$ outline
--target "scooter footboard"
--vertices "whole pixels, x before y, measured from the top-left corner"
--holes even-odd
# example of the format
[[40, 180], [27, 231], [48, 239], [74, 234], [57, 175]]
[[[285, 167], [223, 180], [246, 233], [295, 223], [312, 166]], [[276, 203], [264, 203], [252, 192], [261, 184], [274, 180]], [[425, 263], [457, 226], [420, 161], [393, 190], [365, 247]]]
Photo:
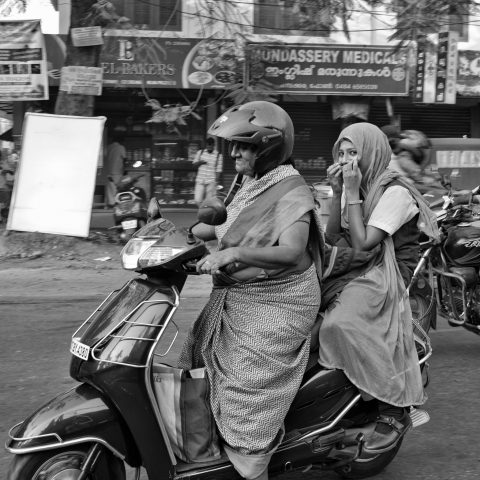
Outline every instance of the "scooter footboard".
[[21, 423], [11, 428], [6, 446], [7, 451], [16, 454], [22, 454], [65, 447], [82, 443], [98, 443], [106, 447], [114, 454], [132, 465], [138, 464], [139, 455], [127, 429], [122, 422], [114, 407], [110, 406], [98, 391], [86, 383], [59, 395], [41, 407], [28, 418]]

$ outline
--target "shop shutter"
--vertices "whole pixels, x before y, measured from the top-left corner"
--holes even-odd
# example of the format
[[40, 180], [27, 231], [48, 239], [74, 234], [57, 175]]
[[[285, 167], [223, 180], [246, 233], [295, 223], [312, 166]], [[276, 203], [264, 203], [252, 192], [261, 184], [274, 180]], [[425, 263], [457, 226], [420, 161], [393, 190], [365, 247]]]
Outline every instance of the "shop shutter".
[[[394, 105], [394, 111], [395, 115], [400, 115], [402, 129], [413, 129], [423, 131], [429, 138], [455, 137], [470, 136], [471, 132], [471, 114], [470, 107], [465, 107], [454, 105], [426, 105], [406, 104], [402, 104]], [[381, 127], [389, 123], [384, 101], [378, 101], [373, 104], [370, 110], [369, 121]]]
[[295, 142], [293, 156], [296, 165], [298, 169], [306, 178], [307, 182], [311, 183], [322, 180], [326, 177], [326, 169], [332, 162], [332, 147], [337, 138], [340, 131], [340, 121], [333, 120], [331, 106], [329, 103], [306, 102], [296, 102], [294, 103], [286, 102], [281, 105], [291, 117], [294, 125], [295, 133]]

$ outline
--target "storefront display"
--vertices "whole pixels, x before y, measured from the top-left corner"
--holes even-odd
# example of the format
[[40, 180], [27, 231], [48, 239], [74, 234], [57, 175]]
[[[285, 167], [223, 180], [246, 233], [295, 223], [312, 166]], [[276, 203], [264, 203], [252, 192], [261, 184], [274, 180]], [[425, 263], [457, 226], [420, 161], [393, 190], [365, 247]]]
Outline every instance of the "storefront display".
[[196, 168], [192, 162], [199, 147], [199, 143], [180, 140], [176, 142], [155, 142], [152, 161], [152, 193], [156, 197], [160, 204], [170, 207], [195, 207], [195, 202], [193, 198], [196, 173]]

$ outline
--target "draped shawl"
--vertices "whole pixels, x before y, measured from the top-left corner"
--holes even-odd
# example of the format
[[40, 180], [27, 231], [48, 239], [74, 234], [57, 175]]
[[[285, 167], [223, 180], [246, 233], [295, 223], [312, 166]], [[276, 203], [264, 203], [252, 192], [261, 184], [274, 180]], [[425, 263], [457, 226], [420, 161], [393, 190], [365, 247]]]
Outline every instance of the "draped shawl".
[[[319, 362], [328, 368], [340, 368], [359, 389], [384, 402], [398, 406], [405, 406], [424, 403], [425, 397], [413, 337], [412, 316], [408, 299], [405, 295], [405, 287], [396, 261], [393, 240], [389, 235], [382, 242], [382, 248], [368, 272], [348, 282], [332, 307], [326, 311], [319, 332], [320, 347]], [[366, 123], [360, 123], [349, 126], [342, 131], [333, 149], [334, 158], [338, 158], [339, 143], [346, 138], [357, 148], [359, 158], [369, 159], [369, 165], [362, 177], [360, 190], [364, 200], [363, 215], [365, 226], [387, 185], [395, 179], [409, 190], [419, 208], [418, 228], [434, 239], [438, 239], [438, 230], [435, 217], [419, 193], [397, 173], [387, 168], [392, 154], [386, 136], [376, 126]]]

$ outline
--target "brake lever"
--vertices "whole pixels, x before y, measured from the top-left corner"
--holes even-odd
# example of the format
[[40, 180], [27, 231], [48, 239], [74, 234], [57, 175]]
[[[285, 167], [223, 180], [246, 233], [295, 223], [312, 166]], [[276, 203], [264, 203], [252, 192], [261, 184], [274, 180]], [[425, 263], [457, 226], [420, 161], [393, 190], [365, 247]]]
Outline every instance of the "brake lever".
[[190, 260], [183, 263], [182, 266], [185, 271], [190, 274], [194, 274], [198, 275], [201, 273], [197, 271], [197, 264], [198, 260]]

